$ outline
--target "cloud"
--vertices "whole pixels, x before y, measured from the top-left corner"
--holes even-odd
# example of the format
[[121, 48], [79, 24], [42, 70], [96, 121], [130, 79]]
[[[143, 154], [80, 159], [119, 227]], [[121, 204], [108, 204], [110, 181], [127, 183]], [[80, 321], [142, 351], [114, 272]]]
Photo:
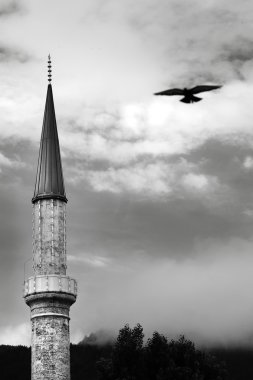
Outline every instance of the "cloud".
[[[173, 338], [183, 333], [197, 343], [210, 345], [221, 344], [236, 344], [244, 341], [252, 345], [252, 315], [253, 311], [251, 299], [252, 278], [251, 274], [252, 262], [252, 242], [233, 238], [228, 242], [222, 245], [217, 241], [207, 240], [197, 244], [195, 248], [196, 256], [179, 262], [169, 259], [145, 261], [145, 258], [139, 262], [135, 261], [132, 256], [125, 264], [132, 269], [130, 270], [99, 274], [103, 286], [97, 286], [93, 290], [92, 299], [86, 292], [86, 301], [89, 305], [89, 311], [86, 307], [86, 329], [93, 331], [99, 328], [109, 329], [115, 332], [127, 322], [133, 325], [139, 322], [143, 325], [146, 335], [150, 336], [155, 329]], [[94, 280], [94, 275], [87, 275], [85, 283]], [[81, 289], [85, 289], [83, 281], [81, 282]], [[94, 311], [98, 311], [94, 319]], [[99, 303], [95, 300], [99, 297]]]
[[30, 346], [31, 342], [31, 337], [30, 324], [28, 323], [21, 323], [21, 324], [14, 326], [9, 326], [1, 327], [0, 330], [0, 344], [3, 345], [23, 345]]
[[79, 343], [79, 344], [88, 345], [102, 345], [107, 344], [112, 342], [113, 336], [115, 334], [110, 331], [101, 329], [100, 330], [85, 336]]
[[101, 191], [120, 192], [124, 191], [136, 193], [156, 195], [168, 194], [171, 191], [169, 183], [167, 180], [166, 175], [168, 173], [168, 169], [165, 165], [153, 164], [144, 165], [138, 164], [130, 167], [115, 169], [111, 168], [106, 171], [96, 171], [90, 172], [89, 180], [91, 184], [96, 191]]
[[85, 179], [96, 192], [127, 193], [136, 195], [141, 199], [150, 198], [159, 199], [160, 202], [168, 200], [193, 197], [198, 198], [200, 193], [207, 200], [211, 201], [215, 202], [216, 197], [219, 199], [222, 193], [226, 193], [227, 190], [224, 185], [220, 184], [218, 178], [214, 175], [208, 175], [201, 173], [201, 163], [195, 164], [184, 159], [178, 158], [173, 163], [167, 160], [151, 159], [144, 159], [134, 164], [122, 166], [111, 166], [107, 169], [89, 169], [84, 171], [76, 167], [69, 171], [69, 181], [76, 184]]
[[244, 161], [243, 163], [243, 167], [246, 169], [252, 169], [253, 167], [253, 158], [251, 156], [247, 156]]
[[[119, 108], [117, 112], [105, 118], [102, 112], [101, 117], [97, 114], [95, 123], [90, 121], [91, 115], [85, 120], [81, 116], [78, 121], [78, 128], [72, 127], [66, 119], [61, 142], [71, 178], [75, 181], [87, 180], [96, 191], [128, 192], [137, 193], [145, 189], [146, 193], [163, 194], [171, 192], [171, 188], [173, 173], [177, 171], [179, 160], [184, 157], [191, 165], [192, 157], [198, 150], [201, 154], [195, 162], [193, 172], [191, 167], [187, 167], [184, 172], [185, 178], [181, 180], [181, 187], [190, 189], [205, 188], [219, 188], [219, 179], [227, 185], [225, 177], [217, 179], [222, 174], [217, 161], [215, 165], [216, 175], [214, 170], [209, 174], [205, 173], [206, 168], [216, 161], [217, 152], [205, 151], [204, 147], [213, 141], [216, 146], [220, 146], [220, 157], [224, 159], [222, 151], [230, 148], [233, 153], [232, 159], [236, 160], [239, 151], [251, 149], [253, 142], [251, 123], [252, 118], [250, 101], [253, 91], [253, 85], [239, 81], [235, 81], [215, 94], [208, 94], [201, 104], [193, 105], [183, 105], [175, 99], [154, 99], [149, 102], [123, 105]], [[226, 160], [227, 165], [231, 165], [231, 172], [235, 169], [236, 161], [230, 163]], [[73, 169], [73, 158], [77, 160]], [[239, 150], [236, 154], [236, 146]]]
[[23, 6], [21, 6], [21, 1], [9, 0], [0, 0], [0, 17], [3, 17], [10, 16], [17, 13], [21, 13], [22, 9], [23, 11]]
[[8, 47], [2, 45], [1, 47], [0, 45], [0, 62], [7, 63], [14, 61], [14, 62], [25, 63], [31, 60], [31, 55], [27, 53], [21, 49], [19, 49]]
[[[210, 138], [231, 139], [247, 133], [251, 136], [250, 124], [253, 116], [249, 110], [253, 89], [252, 82], [234, 81], [238, 77], [231, 68], [226, 68], [234, 61], [244, 62], [246, 66], [239, 69], [249, 78], [251, 72], [248, 65], [252, 50], [248, 22], [240, 35], [239, 26], [245, 14], [233, 1], [228, 11], [224, 2], [214, 1], [204, 5], [198, 1], [194, 1], [190, 9], [175, 1], [162, 1], [157, 8], [148, 0], [147, 5], [142, 1], [135, 3], [129, 0], [125, 4], [119, 6], [114, 0], [104, 4], [102, 10], [106, 17], [99, 29], [101, 38], [102, 31], [108, 32], [109, 25], [118, 28], [118, 22], [123, 20], [124, 32], [127, 42], [132, 41], [133, 30], [142, 43], [143, 53], [150, 49], [156, 60], [161, 59], [161, 66], [156, 67], [159, 77], [155, 74], [157, 89], [161, 84], [160, 75], [166, 65], [163, 86], [168, 85], [172, 80], [179, 86], [180, 82], [192, 81], [192, 72], [207, 81], [219, 79], [224, 70], [229, 75], [224, 77], [229, 83], [221, 90], [211, 94], [203, 94], [204, 100], [201, 104], [188, 106], [176, 103], [176, 99], [150, 99], [153, 91], [149, 90], [135, 102], [124, 99], [120, 91], [125, 91], [125, 81], [131, 84], [131, 97], [135, 97], [137, 88], [144, 86], [143, 77], [137, 87], [135, 80], [129, 80], [127, 68], [130, 64], [129, 59], [124, 61], [124, 71], [110, 69], [107, 76], [101, 73], [102, 83], [110, 77], [112, 87], [111, 93], [117, 93], [117, 101], [98, 101], [100, 94], [105, 99], [104, 90], [109, 97], [108, 88], [97, 87], [96, 100], [84, 103], [85, 92], [75, 93], [74, 101], [70, 99], [73, 94], [73, 89], [66, 81], [58, 91], [57, 102], [57, 117], [59, 127], [64, 126], [60, 133], [61, 146], [65, 157], [78, 158], [90, 163], [94, 161], [107, 161], [107, 167], [142, 160], [143, 156], [149, 156], [156, 160], [163, 156], [170, 157], [177, 154], [187, 154]], [[0, 129], [0, 134], [4, 136], [14, 134], [17, 139], [40, 139], [34, 131], [34, 125], [42, 122], [43, 107], [39, 118], [38, 107], [38, 98], [25, 94], [22, 87], [23, 95], [18, 97], [19, 93], [3, 94], [6, 102], [0, 103], [1, 112], [9, 126], [8, 131]], [[126, 72], [123, 82], [119, 82], [110, 76]], [[163, 52], [161, 57], [156, 50], [156, 46], [162, 46]], [[110, 59], [119, 66], [120, 53], [117, 59]], [[142, 72], [147, 63], [141, 60]], [[97, 10], [100, 2], [96, 2], [93, 9]], [[93, 98], [93, 93], [89, 92], [87, 99]], [[246, 9], [250, 6], [250, 2], [245, 2]], [[203, 69], [208, 74], [208, 78], [202, 73]], [[86, 74], [82, 71], [78, 73], [82, 77]], [[230, 33], [225, 33], [229, 25]], [[99, 37], [95, 33], [94, 42]], [[206, 41], [210, 42], [207, 50]], [[139, 67], [134, 67], [139, 74]], [[131, 61], [136, 58], [133, 53]], [[107, 43], [111, 47], [109, 39]], [[119, 92], [115, 91], [116, 86]]]
[[[251, 17], [252, 3], [248, 0], [244, 0], [243, 5], [239, 7], [236, 1], [232, 1], [228, 5], [226, 0], [221, 1], [215, 0], [204, 3], [198, 0], [193, 1], [190, 8], [175, 0], [168, 1], [164, 0], [160, 1], [158, 6], [154, 6], [152, 0], [138, 1], [129, 0], [119, 6], [116, 1], [112, 0], [105, 3], [97, 0], [93, 6], [93, 12], [86, 12], [99, 25], [110, 25], [118, 22], [125, 26], [127, 24], [129, 31], [134, 31], [136, 36], [142, 42], [142, 47], [151, 50], [153, 57], [161, 64], [156, 66], [158, 71], [163, 70], [163, 78], [160, 74], [156, 76], [157, 81], [172, 85], [190, 85], [198, 81], [207, 81], [223, 83], [234, 78], [245, 78], [244, 67], [252, 58], [251, 25]], [[145, 62], [141, 61], [144, 70]]]
[[11, 166], [13, 165], [13, 161], [12, 161], [1, 153], [0, 154], [0, 165], [5, 166]]
[[205, 192], [211, 185], [214, 186], [218, 186], [217, 178], [213, 177], [213, 178], [202, 174], [188, 173], [182, 178], [182, 182], [184, 186], [188, 189], [195, 191]]
[[180, 85], [190, 85], [199, 81], [207, 81], [223, 83], [236, 77], [243, 78], [243, 64], [252, 58], [251, 27], [251, 22], [248, 16], [253, 8], [250, 1], [245, 0], [242, 7], [238, 7], [237, 1], [231, 1], [228, 8], [226, 1], [216, 1], [202, 3], [198, 1], [194, 1], [189, 8], [182, 3], [173, 0], [169, 1], [161, 1], [156, 8], [151, 1], [141, 1], [134, 5], [132, 1], [127, 14], [130, 23], [142, 37], [144, 43], [152, 45], [156, 41], [160, 41], [155, 48], [153, 45], [153, 52], [161, 62], [161, 67], [164, 72], [164, 82]]
[[25, 164], [20, 161], [21, 160], [11, 159], [7, 158], [5, 155], [0, 152], [0, 167], [13, 167], [17, 168], [19, 167], [23, 167]]
[[253, 43], [251, 39], [245, 37], [237, 36], [231, 45], [227, 46], [224, 46], [224, 50], [223, 52], [224, 58], [233, 64], [237, 65], [241, 65], [253, 59]]
[[72, 255], [68, 255], [68, 261], [75, 264], [82, 263], [88, 266], [95, 267], [103, 267], [108, 266], [110, 261], [108, 257], [104, 257], [96, 255], [84, 255], [80, 256]]
[[27, 165], [18, 158], [17, 160], [17, 157], [11, 159], [7, 157], [3, 154], [0, 151], [0, 173], [2, 173], [3, 169], [7, 170], [12, 168], [14, 169], [18, 169], [23, 168]]

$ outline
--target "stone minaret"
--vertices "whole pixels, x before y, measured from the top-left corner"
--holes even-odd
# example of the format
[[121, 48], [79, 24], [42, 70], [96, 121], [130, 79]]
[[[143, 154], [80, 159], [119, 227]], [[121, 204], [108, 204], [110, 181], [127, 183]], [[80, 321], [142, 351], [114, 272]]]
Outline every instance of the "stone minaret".
[[65, 192], [54, 105], [51, 81], [51, 63], [49, 55], [48, 65], [49, 69], [48, 78], [49, 82], [48, 86], [41, 139], [34, 196], [32, 200], [33, 208], [33, 262], [34, 276], [25, 281], [24, 295], [25, 301], [31, 310], [31, 317], [32, 337], [31, 341], [32, 361], [32, 380], [70, 380], [70, 351], [69, 328], [69, 308], [76, 301], [77, 291], [76, 281], [66, 275], [66, 206], [67, 200]]

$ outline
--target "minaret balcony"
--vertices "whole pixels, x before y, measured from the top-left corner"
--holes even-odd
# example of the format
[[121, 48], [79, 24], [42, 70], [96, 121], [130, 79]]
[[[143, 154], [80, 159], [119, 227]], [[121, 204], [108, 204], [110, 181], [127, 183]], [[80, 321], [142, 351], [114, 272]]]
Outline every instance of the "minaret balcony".
[[37, 293], [53, 292], [57, 292], [71, 294], [77, 297], [77, 281], [74, 279], [67, 276], [53, 274], [51, 275], [40, 275], [31, 277], [24, 282], [24, 297]]

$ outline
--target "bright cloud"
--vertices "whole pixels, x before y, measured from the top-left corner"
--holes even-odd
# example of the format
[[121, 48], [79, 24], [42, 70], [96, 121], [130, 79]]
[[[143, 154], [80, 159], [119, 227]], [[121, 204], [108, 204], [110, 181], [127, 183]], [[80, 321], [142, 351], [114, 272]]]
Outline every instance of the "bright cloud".
[[22, 324], [14, 326], [9, 326], [1, 327], [0, 330], [0, 344], [5, 345], [25, 345], [30, 346], [31, 340], [31, 334], [30, 327], [29, 323], [22, 323]]
[[86, 255], [82, 254], [81, 256], [69, 255], [68, 256], [68, 261], [75, 263], [83, 263], [89, 266], [94, 267], [104, 267], [108, 265], [110, 260], [109, 259], [108, 257], [104, 257], [95, 255]]
[[188, 188], [195, 190], [200, 190], [198, 191], [205, 190], [208, 186], [209, 182], [210, 182], [206, 176], [201, 174], [200, 175], [191, 173], [187, 174], [182, 178], [182, 183]]
[[170, 193], [170, 187], [166, 177], [167, 172], [167, 168], [165, 169], [164, 165], [156, 165], [150, 164], [146, 166], [138, 165], [128, 168], [123, 168], [116, 170], [111, 168], [104, 172], [98, 172], [94, 171], [90, 173], [90, 181], [95, 190], [100, 191], [107, 191], [118, 192], [127, 191], [135, 193], [152, 194], [157, 195]]
[[247, 169], [251, 169], [253, 166], [253, 158], [251, 156], [247, 156], [244, 161], [243, 164], [244, 168]]
[[[207, 176], [198, 172], [198, 166], [184, 160], [180, 160], [172, 164], [165, 161], [158, 160], [154, 163], [144, 162], [125, 167], [121, 167], [115, 168], [111, 167], [107, 170], [95, 170], [85, 172], [84, 177], [88, 179], [93, 188], [98, 192], [107, 191], [115, 193], [122, 193], [126, 192], [138, 194], [142, 197], [161, 197], [165, 200], [166, 199], [181, 197], [190, 192], [200, 192], [203, 194], [215, 196], [215, 192], [219, 192], [223, 191], [217, 178], [213, 176]], [[80, 173], [74, 171], [72, 175], [76, 176], [76, 180], [80, 179]]]

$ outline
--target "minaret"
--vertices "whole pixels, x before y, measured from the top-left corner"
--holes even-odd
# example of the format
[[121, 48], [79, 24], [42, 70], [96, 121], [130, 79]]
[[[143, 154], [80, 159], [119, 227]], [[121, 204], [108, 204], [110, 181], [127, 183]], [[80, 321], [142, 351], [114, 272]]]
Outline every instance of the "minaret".
[[66, 206], [67, 200], [65, 192], [58, 136], [51, 82], [51, 60], [49, 55], [48, 66], [48, 86], [41, 139], [34, 195], [32, 199], [33, 209], [33, 262], [34, 276], [25, 281], [24, 294], [25, 301], [31, 310], [31, 318], [32, 336], [31, 340], [32, 362], [32, 380], [70, 380], [70, 350], [69, 327], [69, 308], [76, 301], [77, 291], [76, 281], [66, 275]]

